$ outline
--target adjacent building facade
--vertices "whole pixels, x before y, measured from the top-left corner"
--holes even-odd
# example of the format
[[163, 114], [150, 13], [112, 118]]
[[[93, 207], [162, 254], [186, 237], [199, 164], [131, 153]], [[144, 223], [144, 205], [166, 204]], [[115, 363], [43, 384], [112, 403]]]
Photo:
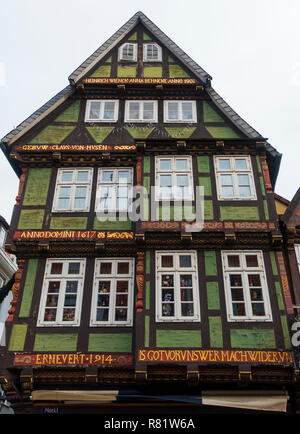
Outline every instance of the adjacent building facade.
[[138, 12], [69, 77], [70, 84], [2, 140], [2, 149], [21, 180], [6, 247], [19, 258], [10, 311], [6, 324], [8, 344], [1, 352], [1, 383], [9, 393], [18, 384], [18, 397], [13, 397], [17, 411], [36, 411], [42, 406], [50, 405], [73, 411], [79, 398], [81, 407], [101, 412], [105, 391], [113, 391], [111, 395], [134, 403], [133, 390], [139, 390], [139, 403], [146, 402], [146, 395], [161, 402], [195, 398], [194, 404], [228, 406], [228, 396], [239, 396], [244, 408], [255, 409], [252, 398], [265, 410], [295, 411], [297, 370], [292, 349], [289, 328], [294, 318], [294, 304], [273, 193], [281, 156], [264, 138], [233, 111], [211, 86], [211, 77], [142, 13]]

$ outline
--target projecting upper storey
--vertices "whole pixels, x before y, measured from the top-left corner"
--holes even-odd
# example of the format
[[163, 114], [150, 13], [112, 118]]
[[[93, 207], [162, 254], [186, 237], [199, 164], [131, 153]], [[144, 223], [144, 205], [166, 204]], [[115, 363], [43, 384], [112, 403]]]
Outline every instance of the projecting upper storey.
[[[48, 150], [55, 150], [50, 146], [67, 145], [91, 145], [95, 144], [114, 145], [132, 145], [137, 140], [166, 140], [164, 139], [213, 141], [220, 140], [232, 140], [241, 143], [246, 140], [265, 142], [264, 138], [233, 111], [211, 86], [211, 77], [141, 12], [138, 12], [69, 76], [69, 85], [2, 139], [2, 148], [14, 169], [20, 174], [20, 165], [14, 154], [27, 145], [49, 145]], [[270, 144], [266, 143], [267, 159], [273, 188], [277, 177], [281, 156]]]

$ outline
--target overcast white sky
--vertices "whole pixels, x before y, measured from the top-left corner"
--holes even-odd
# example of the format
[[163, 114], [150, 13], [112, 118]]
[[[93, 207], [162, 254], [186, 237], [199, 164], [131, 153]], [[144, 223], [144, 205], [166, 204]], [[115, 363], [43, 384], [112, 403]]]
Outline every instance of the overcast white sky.
[[[0, 42], [0, 139], [68, 84], [67, 76], [130, 18], [139, 9], [213, 77], [212, 85], [215, 89], [235, 111], [266, 138], [283, 156], [275, 191], [290, 200], [300, 185], [299, 167], [300, 155], [299, 119], [300, 115], [300, 35], [299, 28], [300, 0], [191, 0], [187, 1], [169, 0], [116, 0], [112, 1], [92, 0], [11, 0], [2, 2], [1, 9]], [[1, 151], [0, 158], [0, 213], [9, 223], [18, 188], [18, 179]]]

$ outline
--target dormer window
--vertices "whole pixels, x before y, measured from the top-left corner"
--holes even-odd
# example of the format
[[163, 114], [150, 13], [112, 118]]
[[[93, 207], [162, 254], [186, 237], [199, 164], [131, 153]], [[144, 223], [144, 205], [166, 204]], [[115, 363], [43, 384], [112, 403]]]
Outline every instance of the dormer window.
[[157, 61], [162, 61], [162, 52], [161, 47], [157, 44], [152, 44], [144, 44], [143, 49], [143, 60], [146, 61], [150, 62]]
[[137, 44], [129, 43], [124, 43], [119, 49], [119, 60], [132, 61], [136, 61], [137, 59]]

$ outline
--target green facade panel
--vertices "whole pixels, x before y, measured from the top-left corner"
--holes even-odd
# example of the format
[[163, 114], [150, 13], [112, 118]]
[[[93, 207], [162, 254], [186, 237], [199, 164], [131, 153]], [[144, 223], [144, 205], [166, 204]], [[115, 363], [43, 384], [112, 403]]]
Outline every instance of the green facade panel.
[[48, 193], [52, 168], [30, 168], [28, 174], [25, 192], [23, 200], [22, 205], [27, 206], [42, 206], [46, 204]]
[[91, 333], [89, 336], [88, 351], [93, 352], [132, 352], [132, 333]]
[[42, 229], [44, 217], [44, 209], [31, 209], [27, 210], [23, 209], [24, 210], [21, 210], [19, 219], [18, 224], [18, 229], [24, 229], [22, 230], [33, 229]]
[[180, 347], [189, 348], [201, 348], [202, 344], [201, 330], [156, 330], [156, 346], [163, 348], [182, 348]]
[[268, 329], [234, 329], [230, 331], [231, 345], [233, 349], [245, 348], [260, 349], [275, 349], [276, 347], [275, 335], [274, 330]]
[[35, 337], [34, 346], [34, 351], [63, 351], [61, 352], [68, 351], [77, 351], [77, 334], [73, 334], [69, 333], [68, 334], [62, 333], [37, 333]]
[[34, 287], [37, 271], [38, 264], [38, 260], [36, 259], [31, 259], [28, 261], [28, 265], [27, 269], [25, 282], [23, 292], [21, 305], [19, 315], [20, 319], [21, 318], [29, 317], [30, 315], [31, 306], [34, 289]]

